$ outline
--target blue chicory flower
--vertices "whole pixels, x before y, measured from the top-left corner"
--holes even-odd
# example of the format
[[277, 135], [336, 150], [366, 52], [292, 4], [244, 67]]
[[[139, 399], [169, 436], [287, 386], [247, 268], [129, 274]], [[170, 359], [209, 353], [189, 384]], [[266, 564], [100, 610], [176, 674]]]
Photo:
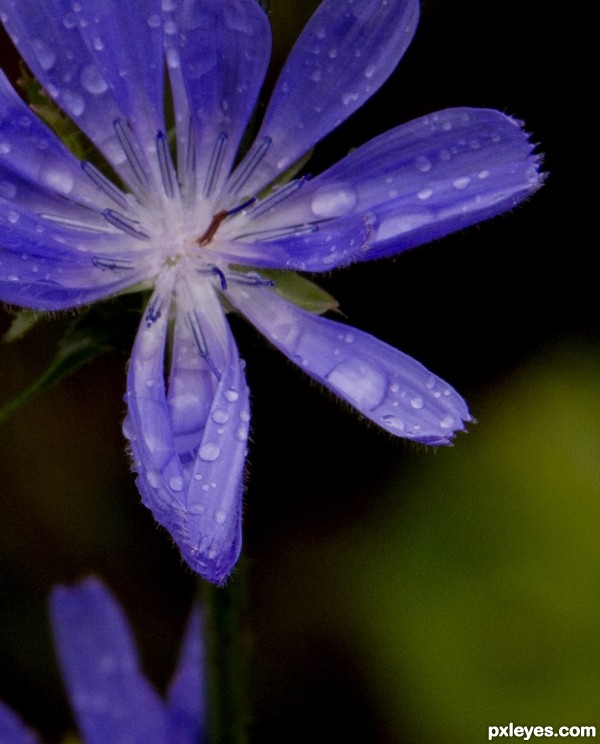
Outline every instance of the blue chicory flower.
[[[50, 614], [57, 652], [65, 684], [80, 733], [85, 744], [122, 744], [126, 742], [143, 742], [147, 744], [201, 744], [205, 736], [204, 683], [202, 672], [203, 652], [201, 641], [202, 614], [198, 605], [193, 608], [185, 633], [176, 670], [168, 691], [166, 701], [162, 701], [141, 670], [132, 632], [117, 601], [98, 579], [90, 578], [71, 588], [57, 586], [51, 595]], [[39, 740], [7, 706], [0, 702], [0, 742], [8, 744], [37, 744]]]
[[[223, 583], [238, 558], [241, 542], [242, 478], [247, 447], [249, 403], [243, 368], [223, 310], [237, 310], [303, 370], [390, 433], [429, 445], [446, 445], [471, 417], [461, 396], [416, 361], [361, 331], [304, 311], [284, 299], [261, 270], [286, 269], [317, 272], [398, 253], [507, 210], [525, 198], [541, 183], [537, 156], [518, 122], [494, 110], [457, 108], [441, 111], [395, 128], [370, 141], [315, 178], [299, 177], [284, 184], [282, 176], [324, 137], [361, 106], [388, 78], [410, 43], [418, 23], [419, 0], [324, 0], [299, 38], [277, 82], [253, 145], [237, 163], [237, 153], [264, 79], [270, 52], [270, 25], [257, 0], [42, 0], [0, 0], [0, 18], [35, 76], [100, 151], [119, 179], [110, 179], [90, 161], [79, 162], [0, 78], [0, 299], [42, 311], [76, 307], [136, 287], [154, 287], [132, 353], [127, 382], [128, 415], [125, 424], [143, 502], [171, 534], [189, 565], [208, 580]], [[175, 116], [174, 158], [165, 124], [166, 75]], [[165, 382], [165, 358], [171, 368]]]

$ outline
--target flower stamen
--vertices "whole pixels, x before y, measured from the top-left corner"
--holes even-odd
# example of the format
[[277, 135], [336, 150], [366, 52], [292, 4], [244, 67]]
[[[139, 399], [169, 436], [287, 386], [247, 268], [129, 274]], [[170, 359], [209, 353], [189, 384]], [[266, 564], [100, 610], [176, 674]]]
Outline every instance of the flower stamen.
[[136, 220], [133, 220], [112, 209], [106, 209], [101, 213], [109, 223], [121, 231], [138, 240], [149, 240], [150, 236], [138, 228], [140, 223]]
[[81, 166], [84, 172], [96, 186], [123, 209], [127, 210], [129, 205], [125, 196], [121, 190], [109, 179], [103, 174], [89, 161], [82, 161]]

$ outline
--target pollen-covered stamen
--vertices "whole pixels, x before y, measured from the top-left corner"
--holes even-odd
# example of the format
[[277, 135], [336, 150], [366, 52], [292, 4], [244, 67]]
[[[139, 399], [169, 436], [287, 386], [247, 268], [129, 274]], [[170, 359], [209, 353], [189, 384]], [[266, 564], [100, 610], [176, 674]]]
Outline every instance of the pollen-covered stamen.
[[204, 194], [207, 198], [211, 196], [222, 167], [224, 157], [228, 139], [226, 132], [221, 132], [218, 137], [212, 153], [206, 176], [204, 188]]
[[133, 220], [111, 209], [106, 209], [101, 213], [109, 223], [121, 231], [138, 240], [149, 240], [150, 236], [142, 230], [140, 228], [140, 224], [137, 220]]
[[272, 143], [272, 139], [267, 136], [257, 142], [250, 151], [244, 162], [243, 166], [237, 176], [229, 186], [228, 193], [232, 194], [236, 194], [241, 190], [256, 168], [260, 163], [269, 149]]
[[82, 161], [81, 166], [85, 173], [97, 187], [123, 209], [127, 210], [129, 205], [125, 195], [114, 183], [103, 174], [89, 161]]
[[118, 270], [132, 270], [134, 266], [132, 261], [128, 259], [111, 257], [101, 256], [92, 256], [92, 264], [96, 267], [105, 270], [115, 271]]
[[175, 171], [170, 152], [167, 138], [162, 131], [158, 131], [156, 138], [157, 152], [162, 182], [165, 193], [169, 199], [173, 199], [177, 191], [177, 183]]
[[189, 325], [198, 351], [200, 355], [205, 361], [208, 367], [218, 380], [221, 380], [221, 375], [211, 358], [208, 349], [205, 336], [204, 335], [197, 312], [195, 311], [187, 313]]
[[147, 328], [149, 328], [158, 320], [159, 320], [162, 314], [163, 302], [162, 298], [157, 294], [152, 300], [150, 304], [147, 309], [145, 316], [145, 323]]
[[309, 176], [305, 176], [296, 180], [290, 182], [284, 186], [274, 191], [268, 196], [247, 212], [245, 216], [250, 220], [255, 219], [265, 214], [293, 194], [309, 180]]
[[116, 118], [113, 124], [116, 134], [127, 159], [138, 181], [144, 187], [148, 187], [149, 179], [147, 174], [138, 155], [134, 134], [127, 123], [122, 118]]

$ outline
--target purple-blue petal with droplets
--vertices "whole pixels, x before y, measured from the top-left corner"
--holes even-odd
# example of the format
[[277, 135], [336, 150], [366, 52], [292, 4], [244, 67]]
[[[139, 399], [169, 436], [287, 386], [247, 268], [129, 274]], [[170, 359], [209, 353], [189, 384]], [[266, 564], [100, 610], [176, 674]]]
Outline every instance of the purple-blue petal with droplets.
[[167, 744], [198, 744], [205, 741], [206, 708], [205, 671], [205, 656], [202, 642], [203, 628], [203, 618], [200, 606], [196, 604], [191, 611], [184, 637], [176, 669], [168, 690], [167, 698], [168, 734]]
[[39, 744], [40, 741], [36, 734], [27, 728], [20, 719], [13, 711], [0, 701], [0, 742], [8, 744]]
[[[185, 177], [196, 180], [197, 199], [214, 199], [220, 192], [230, 170], [240, 141], [256, 101], [268, 65], [271, 43], [270, 28], [266, 15], [255, 0], [229, 0], [226, 4], [220, 0], [184, 0], [177, 4], [163, 4], [166, 56], [176, 109], [179, 162], [184, 164], [191, 156], [188, 149], [193, 147], [196, 169], [188, 166]], [[191, 143], [188, 120], [190, 116], [194, 134]]]
[[116, 252], [120, 245], [127, 243], [120, 234], [109, 235], [67, 226], [39, 216], [0, 198], [0, 297], [2, 301], [41, 310], [55, 310], [78, 306], [108, 297], [145, 278], [148, 273], [147, 256], [133, 251]]
[[74, 588], [58, 587], [52, 592], [50, 600], [50, 614], [57, 653], [67, 691], [82, 736], [87, 744], [120, 744], [124, 742], [145, 742], [149, 744], [164, 744], [166, 737], [166, 717], [163, 703], [142, 673], [133, 637], [125, 616], [115, 599], [97, 579], [87, 579]]
[[128, 184], [135, 184], [138, 180], [115, 129], [115, 121], [129, 122], [139, 141], [138, 156], [148, 175], [158, 170], [154, 159], [145, 157], [154, 148], [156, 131], [163, 128], [163, 60], [162, 29], [159, 0], [123, 3], [113, 0], [82, 0], [76, 4], [63, 0], [50, 4], [37, 0], [0, 0], [0, 11], [7, 31], [35, 76], [52, 97], [90, 138]]
[[411, 41], [417, 26], [419, 11], [418, 0], [360, 0], [323, 0], [295, 44], [277, 82], [254, 146], [240, 164], [227, 184], [223, 200], [230, 202], [241, 196], [256, 193], [280, 175], [313, 146], [361, 106], [385, 81], [395, 68]]
[[250, 290], [232, 286], [227, 295], [234, 306], [243, 314], [276, 346], [304, 371], [356, 408], [362, 414], [392, 434], [425, 444], [436, 445], [450, 444], [456, 431], [464, 430], [464, 424], [471, 419], [465, 402], [451, 387], [430, 372], [416, 360], [363, 332], [339, 323], [306, 312], [277, 296], [273, 290], [263, 287]]
[[207, 579], [217, 583], [224, 582], [236, 562], [241, 545], [241, 486], [247, 443], [249, 414], [248, 391], [236, 347], [220, 306], [210, 287], [197, 287], [182, 280], [178, 284], [174, 357], [167, 397], [163, 369], [171, 293], [168, 274], [160, 279], [134, 346], [128, 377], [128, 418], [124, 429], [130, 442], [143, 501], [159, 522], [170, 532], [190, 566]]
[[[543, 181], [534, 147], [517, 121], [497, 111], [482, 109], [449, 109], [416, 120], [391, 130], [360, 147], [324, 173], [305, 183], [286, 199], [282, 209], [266, 210], [244, 227], [255, 231], [255, 235], [280, 233], [284, 236], [267, 244], [253, 243], [251, 251], [264, 251], [268, 266], [289, 253], [296, 257], [297, 263], [287, 265], [312, 271], [324, 270], [350, 262], [387, 256], [432, 240], [510, 209], [531, 194]], [[305, 263], [301, 241], [296, 235], [285, 237], [292, 227], [308, 230], [311, 224], [319, 229], [309, 240], [322, 243], [321, 266], [317, 252]], [[361, 215], [365, 228], [353, 235], [349, 228]], [[252, 259], [252, 265], [259, 266], [259, 259]], [[286, 265], [282, 260], [279, 269]]]
[[[58, 138], [31, 110], [15, 92], [3, 73], [0, 71], [0, 197], [41, 213], [52, 210], [62, 214], [66, 217], [78, 215], [80, 220], [87, 211], [87, 219], [91, 222], [103, 223], [100, 210], [115, 205], [93, 183], [83, 170], [80, 163]], [[81, 206], [91, 208], [84, 210]]]

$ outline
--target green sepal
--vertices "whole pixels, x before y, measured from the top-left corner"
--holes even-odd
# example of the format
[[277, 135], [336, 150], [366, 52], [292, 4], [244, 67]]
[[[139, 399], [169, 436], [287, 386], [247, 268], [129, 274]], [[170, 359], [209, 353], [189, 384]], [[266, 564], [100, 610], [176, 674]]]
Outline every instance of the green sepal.
[[74, 372], [89, 362], [103, 354], [115, 350], [129, 353], [139, 322], [141, 305], [139, 296], [128, 296], [95, 305], [85, 310], [70, 323], [59, 345], [57, 353], [45, 371], [25, 390], [0, 408], [0, 422], [9, 417], [13, 412], [58, 381]]
[[335, 298], [325, 290], [310, 280], [292, 271], [274, 270], [260, 270], [261, 277], [274, 280], [274, 291], [283, 298], [305, 310], [314, 314], [321, 315], [328, 311], [339, 309], [339, 304]]
[[10, 343], [21, 339], [33, 328], [42, 317], [39, 312], [29, 309], [9, 310], [14, 317], [9, 328], [1, 339], [2, 343]]

